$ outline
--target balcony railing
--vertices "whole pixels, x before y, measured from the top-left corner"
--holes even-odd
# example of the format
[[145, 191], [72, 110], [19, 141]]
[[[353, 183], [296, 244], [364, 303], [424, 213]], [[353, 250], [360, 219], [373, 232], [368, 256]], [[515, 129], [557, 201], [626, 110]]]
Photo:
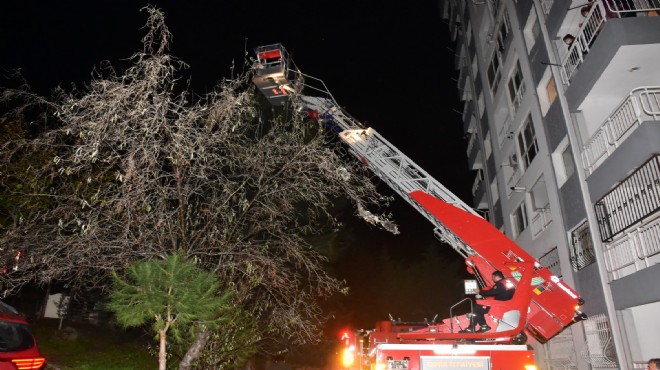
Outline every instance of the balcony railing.
[[513, 93], [512, 101], [514, 116], [516, 111], [517, 112], [522, 102], [523, 97], [525, 92], [525, 86], [524, 81], [517, 90]]
[[570, 80], [579, 66], [584, 60], [584, 56], [590, 49], [595, 38], [606, 20], [606, 10], [600, 0], [595, 0], [578, 31], [569, 47], [568, 54], [562, 63], [562, 79], [565, 84], [569, 84]]
[[505, 121], [501, 127], [499, 129], [497, 133], [499, 147], [500, 149], [504, 146], [505, 139], [512, 139], [514, 134], [512, 131], [512, 120], [510, 115], [508, 115]]
[[532, 231], [532, 235], [535, 237], [548, 227], [552, 220], [551, 209], [547, 208], [536, 209], [536, 213], [532, 219], [531, 223]]
[[561, 332], [546, 344], [546, 360], [547, 368], [553, 370], [577, 370], [576, 351], [575, 352], [576, 347], [572, 335], [572, 328], [570, 326]]
[[649, 11], [660, 10], [660, 4], [655, 0], [602, 0], [610, 13], [616, 14], [620, 16], [626, 16], [630, 14], [641, 13], [648, 13]]
[[655, 0], [594, 0], [577, 33], [574, 40], [569, 47], [568, 54], [562, 63], [562, 79], [565, 84], [569, 84], [572, 77], [579, 66], [584, 60], [585, 55], [590, 49], [596, 37], [608, 19], [613, 18], [624, 17], [641, 13], [657, 12], [660, 8], [659, 3]]
[[660, 215], [656, 215], [654, 218], [644, 223], [632, 230], [624, 234], [612, 242], [604, 246], [604, 254], [606, 267], [610, 281], [616, 280], [634, 273], [660, 262]]
[[586, 344], [582, 350], [582, 354], [585, 360], [595, 368], [619, 368], [612, 340], [612, 330], [607, 316], [603, 314], [599, 314], [588, 318], [583, 324], [586, 340]]
[[660, 210], [660, 156], [654, 156], [618, 185], [595, 203], [594, 207], [602, 241], [610, 241], [617, 235], [644, 219]]
[[628, 95], [614, 110], [608, 117], [598, 130], [583, 147], [582, 158], [587, 174], [591, 174], [597, 167], [601, 165], [608, 156], [612, 154], [631, 133], [645, 121], [656, 121], [660, 120], [660, 86], [636, 87]]

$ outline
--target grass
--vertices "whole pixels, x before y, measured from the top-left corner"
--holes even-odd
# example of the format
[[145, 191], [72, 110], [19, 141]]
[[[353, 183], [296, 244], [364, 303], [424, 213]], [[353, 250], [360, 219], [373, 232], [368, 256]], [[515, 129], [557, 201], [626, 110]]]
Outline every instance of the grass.
[[64, 322], [63, 327], [73, 327], [77, 333], [77, 339], [67, 339], [58, 328], [60, 321], [52, 319], [44, 319], [32, 324], [33, 329], [39, 348], [53, 369], [70, 370], [122, 370], [145, 369], [156, 369], [158, 365], [157, 357], [152, 354], [157, 343], [147, 335], [139, 331], [127, 331], [107, 325], [96, 325]]

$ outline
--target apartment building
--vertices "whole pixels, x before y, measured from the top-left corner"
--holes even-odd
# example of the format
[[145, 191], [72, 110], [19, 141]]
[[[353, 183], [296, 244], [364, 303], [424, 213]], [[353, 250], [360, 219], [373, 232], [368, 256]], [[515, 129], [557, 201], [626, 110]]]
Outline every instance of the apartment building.
[[464, 104], [463, 119], [469, 165], [475, 176], [472, 190], [474, 207], [483, 211], [493, 223], [555, 273], [578, 290], [586, 302], [582, 309], [590, 318], [572, 326], [546, 343], [533, 343], [540, 369], [643, 369], [648, 359], [660, 356], [660, 154], [660, 0], [438, 0], [455, 43], [458, 92]]

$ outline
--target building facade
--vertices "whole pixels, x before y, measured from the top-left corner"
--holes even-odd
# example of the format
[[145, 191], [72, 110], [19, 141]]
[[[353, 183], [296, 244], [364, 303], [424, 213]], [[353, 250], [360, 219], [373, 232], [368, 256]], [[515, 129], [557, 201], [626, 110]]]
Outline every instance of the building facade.
[[582, 309], [590, 318], [570, 327], [547, 343], [533, 343], [540, 369], [643, 369], [648, 359], [660, 356], [660, 153], [660, 0], [439, 0], [455, 45], [459, 95], [464, 104], [462, 117], [467, 145], [468, 163], [475, 176], [472, 190], [474, 205], [495, 225], [578, 291], [586, 302]]

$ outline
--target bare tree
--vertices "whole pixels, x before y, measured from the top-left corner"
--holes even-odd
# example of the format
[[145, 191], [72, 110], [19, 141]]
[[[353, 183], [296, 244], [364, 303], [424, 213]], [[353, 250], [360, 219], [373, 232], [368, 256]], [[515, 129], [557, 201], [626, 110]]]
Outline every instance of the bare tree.
[[[389, 199], [380, 195], [360, 164], [344, 157], [318, 124], [304, 121], [304, 117], [285, 107], [271, 119], [263, 119], [272, 112], [261, 110], [247, 75], [222, 81], [212, 94], [193, 100], [178, 84], [177, 72], [186, 65], [166, 53], [170, 35], [161, 12], [150, 7], [143, 51], [132, 56], [133, 66], [119, 74], [106, 65], [82, 91], [60, 92], [46, 105], [61, 124], [24, 144], [13, 140], [0, 154], [3, 168], [9, 169], [16, 158], [30, 152], [54, 153], [47, 163], [41, 161], [13, 175], [30, 179], [44, 179], [42, 188], [25, 194], [13, 188], [10, 195], [36, 198], [48, 206], [31, 209], [0, 237], [2, 263], [11, 266], [0, 278], [4, 294], [14, 293], [27, 283], [66, 282], [76, 288], [106, 288], [112, 270], [120, 271], [131, 263], [165, 257], [176, 252], [234, 286], [240, 303], [252, 309], [250, 313], [265, 323], [266, 337], [286, 338], [290, 343], [303, 343], [316, 339], [323, 317], [317, 300], [344, 291], [344, 285], [323, 270], [324, 259], [304, 237], [339, 226], [330, 211], [336, 198], [347, 197], [369, 222], [389, 222], [387, 216], [377, 217], [364, 210], [386, 205]], [[23, 96], [43, 104], [43, 99], [28, 93]], [[6, 92], [5, 99], [16, 98], [16, 93]]]

